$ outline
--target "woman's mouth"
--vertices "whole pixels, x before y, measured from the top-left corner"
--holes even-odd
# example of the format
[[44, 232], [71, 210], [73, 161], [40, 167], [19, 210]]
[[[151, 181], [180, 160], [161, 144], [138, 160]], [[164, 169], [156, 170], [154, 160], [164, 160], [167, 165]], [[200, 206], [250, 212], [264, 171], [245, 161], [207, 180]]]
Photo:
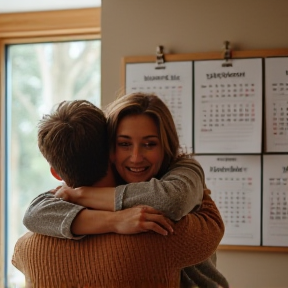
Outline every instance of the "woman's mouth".
[[136, 173], [140, 173], [145, 171], [150, 167], [137, 167], [139, 168], [131, 167], [125, 167], [131, 172]]

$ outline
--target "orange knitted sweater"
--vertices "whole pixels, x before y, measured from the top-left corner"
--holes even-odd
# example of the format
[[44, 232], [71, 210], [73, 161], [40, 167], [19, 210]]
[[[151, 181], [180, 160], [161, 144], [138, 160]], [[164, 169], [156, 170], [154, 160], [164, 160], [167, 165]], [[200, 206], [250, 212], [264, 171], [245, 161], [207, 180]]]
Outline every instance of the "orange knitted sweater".
[[111, 288], [172, 287], [180, 287], [180, 270], [185, 267], [199, 263], [207, 259], [216, 249], [224, 233], [224, 225], [218, 210], [209, 195], [204, 195], [202, 208], [198, 211], [183, 217], [174, 227], [174, 235], [163, 236], [152, 232], [130, 235], [107, 234], [87, 236], [81, 240], [76, 241], [45, 236], [29, 232], [20, 238], [15, 246], [12, 264], [26, 276], [27, 287], [44, 288], [94, 288], [107, 287]]

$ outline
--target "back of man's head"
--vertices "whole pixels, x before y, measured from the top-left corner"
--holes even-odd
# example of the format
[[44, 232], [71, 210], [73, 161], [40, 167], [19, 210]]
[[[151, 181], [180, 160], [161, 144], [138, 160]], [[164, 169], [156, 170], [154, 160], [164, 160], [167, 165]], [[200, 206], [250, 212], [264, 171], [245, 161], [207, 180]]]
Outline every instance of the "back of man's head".
[[43, 155], [58, 174], [66, 183], [69, 187], [90, 186], [101, 179], [106, 175], [108, 167], [109, 150], [107, 132], [106, 119], [103, 112], [91, 103], [84, 100], [76, 100], [74, 101], [65, 101], [61, 103], [55, 111], [48, 115], [44, 115], [38, 126], [38, 145], [40, 150]]

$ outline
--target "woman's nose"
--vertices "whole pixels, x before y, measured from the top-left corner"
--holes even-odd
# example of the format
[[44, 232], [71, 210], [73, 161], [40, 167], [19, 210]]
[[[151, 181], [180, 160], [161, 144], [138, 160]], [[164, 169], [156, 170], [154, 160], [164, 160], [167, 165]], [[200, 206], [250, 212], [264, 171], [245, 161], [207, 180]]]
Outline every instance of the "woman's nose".
[[134, 148], [133, 148], [130, 159], [130, 161], [134, 163], [139, 162], [141, 162], [143, 159], [143, 157], [141, 149], [137, 147], [136, 147]]

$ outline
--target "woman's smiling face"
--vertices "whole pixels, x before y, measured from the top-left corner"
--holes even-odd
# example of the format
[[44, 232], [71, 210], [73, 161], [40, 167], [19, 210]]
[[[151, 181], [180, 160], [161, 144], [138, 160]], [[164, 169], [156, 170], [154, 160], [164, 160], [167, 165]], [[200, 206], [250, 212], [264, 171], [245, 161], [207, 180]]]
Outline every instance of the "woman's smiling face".
[[125, 116], [119, 123], [116, 133], [115, 151], [110, 157], [122, 179], [128, 183], [135, 182], [147, 181], [158, 174], [160, 168], [164, 157], [164, 151], [161, 144], [157, 127], [153, 119], [147, 115], [143, 114], [138, 115], [133, 115]]

